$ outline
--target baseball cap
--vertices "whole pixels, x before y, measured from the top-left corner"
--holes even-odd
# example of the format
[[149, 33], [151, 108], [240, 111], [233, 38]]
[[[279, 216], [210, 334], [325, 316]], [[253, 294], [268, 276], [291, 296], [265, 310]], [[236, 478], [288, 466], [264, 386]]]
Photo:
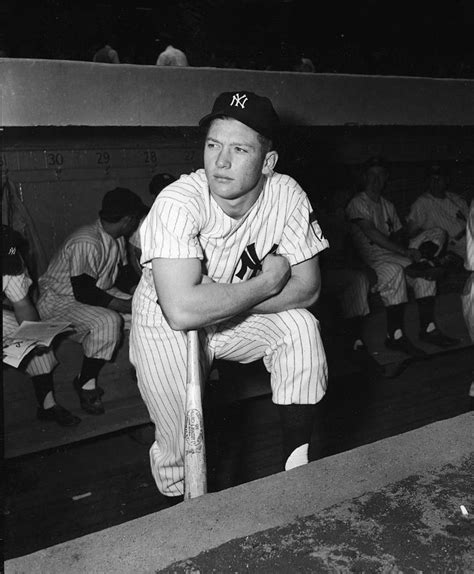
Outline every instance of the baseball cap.
[[99, 212], [100, 217], [123, 217], [127, 215], [138, 215], [145, 212], [146, 208], [139, 196], [127, 188], [118, 187], [109, 191], [104, 195], [102, 203], [102, 208]]
[[15, 230], [8, 225], [2, 224], [2, 239], [1, 244], [2, 266], [2, 275], [18, 275], [23, 271], [24, 266], [20, 251], [24, 244], [24, 240], [20, 233]]
[[220, 94], [215, 101], [211, 113], [203, 117], [199, 122], [200, 126], [206, 125], [212, 120], [221, 116], [226, 116], [238, 120], [256, 131], [262, 135], [272, 139], [275, 135], [276, 131], [279, 126], [279, 118], [270, 100], [266, 97], [257, 95], [253, 92], [245, 90], [226, 92]]
[[363, 165], [364, 170], [368, 170], [372, 167], [380, 167], [385, 169], [388, 170], [388, 162], [385, 157], [379, 156], [373, 156], [368, 159], [367, 159]]
[[149, 184], [149, 191], [152, 195], [156, 195], [165, 187], [176, 180], [176, 177], [168, 173], [159, 173], [154, 175]]

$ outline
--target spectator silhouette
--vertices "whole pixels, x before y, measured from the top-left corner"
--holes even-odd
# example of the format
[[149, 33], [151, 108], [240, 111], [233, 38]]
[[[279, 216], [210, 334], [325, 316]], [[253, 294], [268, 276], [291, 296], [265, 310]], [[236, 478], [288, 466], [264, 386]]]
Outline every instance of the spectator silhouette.
[[184, 51], [174, 46], [177, 42], [170, 34], [162, 34], [158, 40], [158, 45], [160, 50], [156, 63], [157, 66], [172, 66], [185, 67], [189, 66], [188, 59]]

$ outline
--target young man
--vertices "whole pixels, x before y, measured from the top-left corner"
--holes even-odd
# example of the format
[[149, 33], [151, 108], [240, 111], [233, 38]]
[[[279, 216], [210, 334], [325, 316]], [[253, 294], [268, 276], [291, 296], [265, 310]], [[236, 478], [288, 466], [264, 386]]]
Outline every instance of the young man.
[[[12, 228], [6, 225], [2, 225], [2, 293], [6, 298], [13, 310], [2, 308], [3, 343], [5, 343], [23, 321], [39, 321], [39, 315], [30, 297], [29, 293], [32, 282], [18, 249], [19, 244], [18, 235]], [[39, 420], [46, 421], [53, 421], [62, 426], [76, 426], [81, 420], [56, 402], [54, 391], [53, 371], [58, 363], [52, 350], [44, 347], [39, 350], [34, 350], [27, 355], [19, 367], [31, 377], [38, 405], [36, 415]]]
[[328, 246], [305, 193], [292, 177], [273, 172], [279, 156], [272, 143], [280, 121], [269, 99], [245, 90], [219, 94], [210, 113], [199, 124], [207, 129], [204, 150], [204, 168], [183, 177], [163, 190], [155, 201], [141, 228], [143, 274], [133, 299], [130, 357], [137, 370], [138, 384], [156, 428], [155, 441], [150, 451], [152, 471], [159, 490], [168, 497], [183, 496], [184, 412], [186, 365], [186, 330], [199, 329], [202, 373], [205, 377], [214, 358], [248, 363], [262, 358], [270, 374], [274, 402], [278, 405], [283, 426], [285, 469], [308, 463], [308, 448], [313, 425], [314, 405], [324, 397], [327, 383], [327, 365], [317, 320], [306, 308], [314, 304], [320, 294], [320, 276], [318, 254]]
[[37, 306], [42, 319], [58, 319], [71, 321], [77, 333], [71, 337], [81, 342], [84, 352], [84, 356], [81, 370], [73, 383], [83, 409], [90, 414], [99, 415], [105, 413], [101, 398], [103, 391], [97, 384], [97, 377], [102, 366], [111, 359], [122, 334], [122, 314], [131, 313], [131, 297], [125, 293], [131, 290], [129, 266], [127, 260], [125, 238], [135, 230], [145, 207], [140, 198], [127, 188], [115, 188], [104, 195], [98, 219], [92, 223], [81, 227], [70, 235], [52, 259], [45, 273], [40, 277], [39, 284], [40, 295]]
[[404, 309], [408, 300], [407, 291], [407, 282], [412, 286], [418, 306], [420, 323], [419, 339], [437, 346], [448, 347], [458, 343], [458, 341], [442, 333], [435, 322], [434, 315], [436, 288], [436, 281], [428, 275], [429, 271], [421, 269], [418, 277], [414, 271], [411, 277], [406, 270], [415, 262], [420, 262], [422, 254], [418, 248], [429, 240], [439, 252], [445, 239], [445, 232], [432, 230], [416, 237], [406, 248], [396, 235], [403, 229], [394, 205], [382, 195], [388, 180], [388, 171], [384, 159], [375, 157], [368, 160], [363, 168], [363, 189], [352, 198], [346, 209], [346, 214], [352, 225], [353, 240], [362, 259], [375, 271], [377, 278], [376, 289], [379, 293], [386, 310], [387, 320], [387, 335], [385, 343], [388, 348], [402, 351], [414, 357], [423, 357], [427, 354], [411, 342], [404, 331]]

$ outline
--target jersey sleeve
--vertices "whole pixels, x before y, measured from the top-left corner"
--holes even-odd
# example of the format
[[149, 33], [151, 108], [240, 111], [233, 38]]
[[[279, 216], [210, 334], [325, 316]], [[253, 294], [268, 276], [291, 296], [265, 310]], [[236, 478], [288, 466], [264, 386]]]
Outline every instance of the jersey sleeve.
[[158, 258], [194, 258], [203, 259], [203, 253], [198, 239], [199, 225], [189, 206], [170, 197], [158, 197], [140, 228], [140, 240], [142, 247], [141, 265], [151, 268], [151, 260]]
[[98, 267], [99, 255], [98, 248], [92, 241], [88, 242], [84, 241], [77, 241], [79, 242], [74, 242], [67, 247], [68, 257], [69, 273], [70, 277], [77, 277], [85, 274], [98, 280]]
[[292, 211], [285, 226], [278, 250], [279, 254], [286, 256], [291, 266], [311, 258], [330, 246], [323, 234], [309, 200], [304, 193], [298, 199], [296, 206]]
[[366, 202], [360, 197], [354, 197], [349, 203], [346, 208], [346, 214], [348, 221], [367, 220], [372, 222], [372, 214]]
[[8, 275], [3, 276], [3, 291], [5, 295], [12, 303], [20, 301], [28, 295], [30, 286], [32, 285], [32, 281], [25, 270], [22, 274], [12, 276]]

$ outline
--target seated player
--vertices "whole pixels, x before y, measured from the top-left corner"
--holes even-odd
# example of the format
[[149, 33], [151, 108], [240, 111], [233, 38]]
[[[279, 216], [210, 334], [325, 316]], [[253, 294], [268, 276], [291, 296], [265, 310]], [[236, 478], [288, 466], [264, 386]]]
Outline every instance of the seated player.
[[[436, 227], [442, 229], [448, 234], [448, 242], [446, 249], [448, 253], [454, 253], [453, 264], [457, 259], [461, 267], [466, 258], [466, 223], [468, 212], [468, 205], [465, 199], [459, 195], [449, 190], [450, 178], [448, 170], [439, 163], [434, 163], [429, 167], [427, 182], [427, 190], [414, 201], [407, 217], [407, 227], [409, 236], [414, 237], [422, 231], [426, 231]], [[449, 262], [449, 258], [444, 259]]]
[[414, 345], [407, 336], [404, 327], [404, 310], [408, 299], [407, 284], [412, 286], [418, 307], [420, 324], [419, 336], [420, 340], [441, 347], [449, 347], [458, 343], [456, 339], [442, 333], [435, 321], [434, 314], [437, 283], [423, 268], [417, 276], [416, 268], [409, 274], [405, 272], [413, 263], [422, 261], [421, 244], [435, 245], [435, 255], [442, 250], [445, 240], [445, 235], [443, 231], [436, 232], [432, 230], [413, 239], [407, 248], [398, 239], [396, 234], [403, 229], [394, 205], [382, 195], [389, 177], [386, 162], [380, 158], [370, 158], [363, 167], [363, 189], [353, 197], [346, 208], [346, 213], [351, 225], [353, 240], [360, 256], [376, 273], [377, 281], [375, 288], [379, 293], [386, 310], [387, 320], [387, 333], [385, 344], [388, 348], [399, 350], [414, 357], [423, 358], [427, 353]]
[[[10, 226], [2, 225], [2, 294], [13, 309], [2, 308], [3, 343], [5, 343], [23, 321], [39, 321], [39, 316], [30, 296], [29, 291], [32, 283], [18, 249], [19, 241], [17, 233]], [[44, 347], [34, 350], [27, 355], [19, 367], [31, 377], [38, 405], [36, 415], [39, 420], [46, 421], [53, 421], [62, 426], [76, 426], [81, 420], [56, 402], [54, 391], [53, 371], [58, 363], [52, 350]]]
[[247, 363], [262, 359], [271, 376], [272, 394], [282, 421], [284, 449], [284, 468], [288, 470], [308, 462], [308, 450], [314, 422], [315, 404], [323, 398], [327, 383], [327, 363], [317, 320], [307, 308], [315, 303], [321, 293], [318, 254], [328, 246], [317, 222], [306, 193], [293, 178], [274, 172], [278, 155], [273, 143], [279, 121], [270, 99], [245, 90], [219, 94], [210, 113], [199, 121], [206, 130], [204, 149], [204, 169], [182, 176], [159, 194], [143, 224], [141, 233], [143, 274], [133, 298], [132, 326], [130, 337], [130, 358], [136, 368], [139, 388], [155, 425], [155, 440], [150, 452], [152, 472], [159, 489], [164, 495], [180, 499], [184, 490], [184, 406], [186, 378], [186, 330], [198, 330], [201, 344], [200, 362], [204, 381], [214, 358]]
[[127, 260], [125, 237], [129, 236], [136, 228], [145, 208], [139, 196], [125, 188], [115, 188], [104, 195], [98, 220], [77, 229], [68, 237], [52, 259], [46, 271], [39, 279], [38, 311], [43, 319], [59, 319], [69, 321], [75, 326], [76, 333], [72, 338], [81, 342], [84, 353], [81, 371], [73, 382], [83, 410], [96, 416], [105, 412], [101, 398], [103, 391], [97, 384], [97, 377], [105, 362], [111, 359], [122, 335], [123, 318], [121, 314], [131, 313], [131, 298], [129, 293], [134, 287], [134, 278]]

